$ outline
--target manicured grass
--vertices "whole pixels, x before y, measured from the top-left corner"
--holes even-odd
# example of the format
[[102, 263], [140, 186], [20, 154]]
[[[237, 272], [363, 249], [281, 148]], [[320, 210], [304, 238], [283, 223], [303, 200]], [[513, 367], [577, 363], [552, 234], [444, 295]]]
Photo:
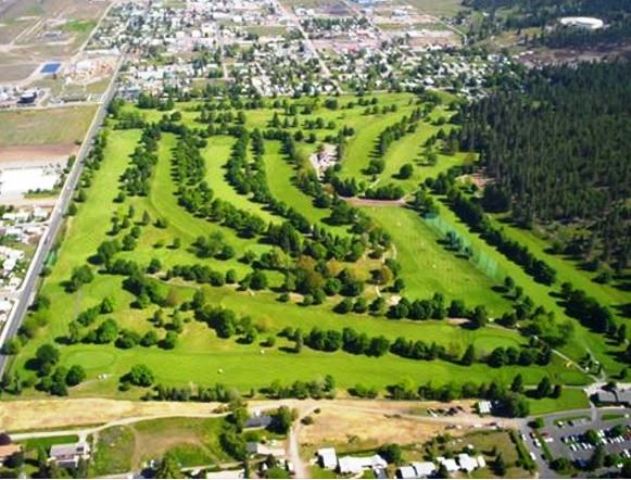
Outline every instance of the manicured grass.
[[[489, 246], [478, 234], [469, 230], [468, 226], [458, 219], [454, 212], [445, 205], [441, 205], [440, 215], [438, 220], [441, 224], [441, 229], [446, 231], [452, 230], [471, 247], [480, 264], [493, 271], [498, 281], [505, 276], [511, 276], [517, 285], [522, 287], [525, 295], [529, 296], [537, 304], [554, 313], [557, 320], [561, 321], [568, 318], [554, 296], [555, 291], [559, 291], [557, 286], [550, 287], [536, 282], [518, 265], [514, 263], [493, 247]], [[619, 346], [614, 346], [601, 335], [591, 332], [577, 322], [573, 321], [575, 326], [573, 335], [561, 351], [571, 358], [578, 360], [585, 356], [586, 352], [591, 352], [595, 358], [601, 362], [606, 372], [610, 374], [618, 374], [624, 365], [618, 361], [617, 356], [621, 350]]]
[[560, 411], [580, 409], [589, 407], [589, 401], [585, 393], [582, 389], [574, 388], [565, 388], [562, 393], [561, 397], [557, 399], [552, 398], [536, 399], [529, 399], [530, 405], [530, 415], [539, 415], [551, 413], [556, 411]]
[[509, 309], [509, 302], [491, 289], [495, 283], [468, 261], [458, 257], [439, 243], [440, 237], [428, 227], [418, 213], [401, 207], [371, 207], [363, 209], [392, 235], [394, 245], [396, 249], [396, 258], [402, 267], [402, 277], [406, 283], [405, 295], [412, 298], [429, 298], [436, 292], [442, 292], [448, 300], [459, 299], [465, 300], [470, 307], [483, 303], [494, 317]]
[[[520, 372], [528, 385], [537, 384], [545, 374], [555, 383], [583, 385], [589, 378], [555, 356], [549, 366], [491, 368], [479, 363], [466, 367], [442, 361], [415, 361], [388, 354], [380, 358], [313, 351], [306, 347], [299, 354], [289, 353], [293, 343], [279, 338], [273, 348], [259, 346], [261, 341], [288, 326], [307, 332], [314, 327], [339, 330], [349, 326], [370, 336], [384, 335], [392, 341], [399, 336], [445, 346], [456, 358], [472, 343], [478, 355], [485, 355], [498, 346], [521, 346], [527, 341], [515, 331], [491, 327], [473, 330], [444, 321], [391, 320], [356, 314], [338, 315], [331, 309], [341, 298], [329, 298], [320, 306], [301, 307], [292, 302], [280, 303], [273, 292], [244, 292], [230, 286], [205, 288], [207, 301], [250, 317], [261, 333], [252, 345], [239, 344], [236, 337], [226, 340], [218, 338], [213, 330], [194, 320], [192, 312], [183, 312], [184, 328], [173, 351], [138, 346], [125, 351], [110, 345], [79, 344], [60, 347], [63, 366], [83, 365], [89, 380], [71, 390], [71, 396], [120, 396], [135, 399], [143, 393], [140, 389], [118, 392], [118, 381], [134, 364], [144, 363], [155, 372], [156, 382], [171, 386], [224, 384], [244, 392], [269, 385], [276, 379], [287, 385], [297, 380], [314, 380], [332, 373], [341, 391], [360, 383], [381, 388], [402, 381], [414, 386], [431, 381], [433, 385], [464, 382], [487, 383], [495, 379], [507, 384]], [[65, 293], [62, 283], [70, 277], [73, 267], [83, 265], [109, 235], [112, 214], [124, 215], [133, 204], [137, 223], [146, 209], [153, 221], [158, 218], [168, 219], [168, 227], [143, 226], [136, 250], [117, 254], [146, 266], [153, 257], [160, 259], [165, 269], [177, 264], [204, 264], [223, 272], [233, 267], [240, 277], [252, 269], [235, 258], [227, 261], [197, 258], [190, 247], [195, 238], [217, 232], [240, 254], [249, 249], [259, 254], [272, 248], [260, 242], [238, 237], [231, 229], [191, 215], [178, 205], [170, 162], [177, 137], [163, 133], [160, 143], [149, 196], [128, 198], [123, 205], [112, 202], [118, 192], [119, 180], [139, 139], [140, 130], [109, 130], [105, 159], [87, 191], [87, 202], [78, 205], [78, 214], [69, 220], [66, 234], [50, 276], [44, 280], [43, 292], [51, 299], [50, 324], [39, 331], [37, 337], [25, 345], [15, 365], [21, 369], [40, 345], [67, 335], [67, 324], [86, 308], [96, 305], [106, 296], [112, 297], [116, 306], [112, 316], [122, 328], [129, 328], [141, 334], [155, 328], [160, 338], [166, 333], [148, 321], [157, 307], [132, 308], [133, 296], [121, 288], [124, 277], [96, 273], [96, 279], [73, 294]], [[463, 299], [469, 307], [483, 303], [494, 318], [510, 308], [510, 302], [492, 289], [499, 279], [484, 269], [446, 250], [439, 242], [442, 235], [415, 212], [401, 207], [363, 208], [391, 234], [406, 285], [404, 295], [412, 299], [430, 298], [436, 292], [444, 293], [446, 300]], [[331, 211], [314, 207], [311, 199], [293, 184], [294, 167], [283, 158], [279, 142], [267, 141], [264, 159], [271, 193], [313, 221], [324, 224]], [[207, 163], [207, 178], [215, 196], [272, 221], [283, 221], [229, 186], [223, 174], [233, 140], [228, 137], [211, 137], [203, 153]], [[359, 131], [366, 127], [362, 107], [332, 111], [319, 105], [313, 115], [336, 120], [338, 125], [353, 124]], [[213, 459], [213, 448], [184, 441], [170, 445], [183, 463]], [[173, 279], [168, 285], [178, 303], [190, 300], [198, 286]], [[246, 112], [248, 125], [264, 127], [275, 111], [270, 108]], [[535, 407], [543, 410], [579, 403], [572, 390], [566, 389], [560, 400]], [[344, 264], [365, 277], [378, 261], [362, 259], [354, 264]], [[398, 101], [400, 115], [409, 107], [410, 95], [383, 96]], [[279, 272], [268, 272], [274, 287], [282, 281]], [[191, 124], [198, 113], [187, 109], [184, 122]], [[163, 114], [152, 109], [141, 113], [156, 120]], [[346, 227], [327, 227], [331, 232], [347, 235]], [[179, 249], [167, 248], [175, 237], [183, 242]], [[364, 292], [368, 299], [377, 294], [373, 285]], [[44, 395], [29, 388], [25, 395]], [[174, 310], [165, 308], [167, 320]], [[24, 376], [31, 379], [35, 374], [29, 370]], [[341, 98], [341, 106], [351, 99]]]
[[264, 155], [268, 185], [273, 196], [277, 199], [292, 207], [312, 221], [319, 221], [331, 231], [342, 235], [346, 234], [346, 227], [330, 226], [324, 224], [323, 221], [330, 216], [330, 210], [317, 208], [313, 204], [313, 199], [300, 190], [297, 186], [293, 184], [292, 179], [296, 173], [294, 167], [286, 161], [281, 152], [281, 147], [279, 142], [270, 142], [266, 142], [266, 151]]
[[77, 141], [81, 141], [91, 122], [96, 110], [96, 106], [82, 106], [40, 110], [25, 110], [0, 112], [0, 146], [25, 145], [63, 144], [69, 144]]
[[581, 268], [577, 261], [564, 256], [547, 253], [550, 246], [548, 241], [537, 236], [534, 231], [521, 229], [506, 222], [495, 223], [502, 228], [507, 235], [526, 247], [538, 258], [543, 260], [557, 271], [557, 283], [570, 282], [574, 287], [585, 291], [601, 303], [610, 307], [614, 313], [616, 308], [630, 302], [631, 298], [628, 292], [611, 285], [603, 284], [593, 281], [594, 272], [589, 272]]
[[206, 179], [208, 183], [213, 190], [215, 196], [230, 203], [236, 207], [250, 212], [256, 214], [265, 221], [279, 223], [282, 219], [265, 210], [262, 205], [248, 200], [247, 196], [238, 194], [234, 189], [224, 178], [226, 172], [225, 165], [229, 158], [232, 146], [235, 142], [234, 138], [228, 137], [218, 136], [209, 138], [208, 145], [202, 152], [206, 161]]

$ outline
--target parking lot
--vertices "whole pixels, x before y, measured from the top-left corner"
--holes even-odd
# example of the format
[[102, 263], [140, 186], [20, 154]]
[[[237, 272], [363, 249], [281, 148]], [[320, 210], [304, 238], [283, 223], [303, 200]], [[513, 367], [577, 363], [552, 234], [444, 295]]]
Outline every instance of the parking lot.
[[631, 458], [631, 409], [619, 409], [614, 412], [607, 410], [599, 410], [594, 416], [590, 411], [570, 417], [549, 417], [545, 419], [545, 426], [539, 430], [539, 439], [532, 430], [529, 434], [528, 443], [534, 447], [536, 456], [544, 456], [543, 452], [544, 446], [540, 443], [544, 442], [552, 457], [553, 458], [565, 457], [579, 466], [586, 465], [592, 456], [597, 444], [603, 445], [606, 455], [618, 455], [623, 458]]

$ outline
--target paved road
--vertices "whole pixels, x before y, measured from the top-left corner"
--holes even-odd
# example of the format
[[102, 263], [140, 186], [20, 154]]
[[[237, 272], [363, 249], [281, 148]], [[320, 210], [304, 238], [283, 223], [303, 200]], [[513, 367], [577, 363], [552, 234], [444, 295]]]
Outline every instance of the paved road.
[[[0, 334], [0, 346], [15, 336], [21, 325], [31, 302], [37, 290], [39, 275], [56, 237], [63, 222], [63, 216], [72, 199], [74, 191], [79, 181], [85, 160], [95, 137], [107, 113], [107, 107], [114, 95], [116, 82], [120, 68], [124, 60], [124, 55], [122, 55], [117, 65], [110, 82], [79, 151], [75, 162], [62, 190], [58, 201], [53, 210], [49, 219], [49, 227], [41, 239], [20, 289], [21, 294]], [[11, 357], [0, 354], [0, 375], [2, 375]]]

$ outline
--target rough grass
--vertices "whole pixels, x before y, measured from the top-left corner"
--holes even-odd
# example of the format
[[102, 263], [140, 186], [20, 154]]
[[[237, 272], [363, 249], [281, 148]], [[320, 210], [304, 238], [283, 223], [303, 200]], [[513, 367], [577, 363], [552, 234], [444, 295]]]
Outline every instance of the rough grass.
[[67, 144], [82, 140], [95, 114], [96, 106], [83, 106], [79, 107], [69, 107], [40, 110], [24, 110], [0, 112], [0, 146], [24, 145]]

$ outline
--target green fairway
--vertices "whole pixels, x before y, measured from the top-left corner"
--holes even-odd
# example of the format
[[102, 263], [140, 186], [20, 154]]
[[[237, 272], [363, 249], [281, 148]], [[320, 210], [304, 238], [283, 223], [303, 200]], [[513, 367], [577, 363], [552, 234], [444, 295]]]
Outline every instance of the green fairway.
[[[525, 385], [537, 384], [546, 375], [556, 384], [585, 385], [590, 378], [555, 354], [549, 364], [493, 368], [476, 360], [470, 367], [458, 361], [470, 345], [479, 358], [486, 358], [497, 347], [526, 348], [529, 340], [517, 332], [494, 325], [473, 330], [466, 319], [424, 320], [388, 319], [384, 314], [334, 313], [343, 295], [333, 292], [320, 299], [319, 305], [301, 306], [305, 296], [296, 290], [279, 302], [285, 267], [268, 266], [260, 254], [281, 250], [267, 238], [267, 223], [279, 225], [288, 219], [270, 212], [265, 205], [254, 203], [249, 195], [241, 195], [226, 179], [226, 162], [231, 158], [235, 136], [211, 135], [200, 152], [205, 165], [203, 177], [213, 192], [213, 198], [261, 218], [266, 227], [255, 235], [243, 235], [234, 226], [234, 219], [188, 210], [181, 204], [178, 190], [182, 184], [174, 177], [173, 150], [182, 147], [174, 133], [161, 133], [146, 195], [129, 195], [115, 203], [124, 173], [131, 164], [131, 155], [140, 144], [141, 130], [116, 130], [110, 122], [104, 160], [85, 189], [86, 200], [77, 203], [77, 215], [69, 217], [57, 259], [41, 290], [50, 301], [45, 324], [26, 342], [13, 365], [32, 387], [38, 380], [28, 364], [43, 343], [55, 343], [60, 352], [60, 366], [82, 365], [87, 373], [86, 381], [70, 389], [70, 395], [137, 398], [144, 392], [136, 387], [120, 392], [119, 379], [140, 362], [153, 370], [155, 382], [170, 386], [223, 384], [244, 393], [268, 386], [275, 380], [288, 385], [298, 380], [310, 381], [333, 375], [340, 393], [359, 383], [384, 389], [399, 381], [408, 384], [489, 383], [492, 379], [508, 385], [519, 372], [523, 375]], [[402, 295], [411, 300], [430, 299], [435, 293], [442, 293], [446, 301], [463, 300], [468, 308], [484, 305], [492, 319], [511, 309], [511, 302], [494, 288], [510, 273], [538, 302], [549, 290], [529, 282], [521, 270], [464, 228], [445, 207], [441, 207], [440, 226], [401, 206], [360, 208], [392, 238], [392, 246], [373, 257], [368, 250], [351, 261], [347, 257], [323, 257], [316, 268], [338, 272], [346, 268], [365, 283], [357, 295], [370, 302], [381, 295], [386, 302], [396, 302], [399, 295], [367, 281], [389, 256], [401, 265]], [[100, 315], [91, 328], [112, 317], [120, 329], [128, 329], [141, 336], [153, 331], [162, 341], [174, 327], [153, 324], [152, 317], [159, 307], [151, 302], [143, 303], [122, 285], [127, 276], [105, 273], [100, 265], [91, 265], [94, 279], [71, 294], [63, 290], [75, 267], [85, 265], [104, 240], [121, 239], [136, 227], [135, 248], [116, 252], [115, 258], [136, 262], [146, 275], [155, 278], [169, 298], [162, 308], [166, 324], [171, 323], [177, 310], [181, 330], [176, 343], [168, 350], [159, 345], [118, 347], [113, 342], [101, 344], [87, 341], [65, 344], [64, 339], [69, 333], [69, 325], [82, 311], [100, 304], [107, 296], [113, 301], [113, 312]], [[377, 96], [379, 106], [397, 105], [397, 112], [376, 116], [364, 114], [364, 106], [346, 106], [358, 98], [340, 97], [335, 110], [323, 106], [320, 100], [301, 99], [296, 102], [301, 124], [314, 116], [356, 129], [349, 143], [341, 174], [365, 177], [359, 172], [368, 162], [370, 149], [380, 131], [417, 107], [409, 94]], [[392, 343], [399, 337], [442, 347], [450, 356], [448, 360], [415, 360], [386, 353], [381, 358], [338, 350], [334, 354], [305, 347], [294, 354], [294, 341], [277, 335], [286, 327], [299, 328], [305, 336], [314, 328], [341, 331], [350, 328], [369, 337], [383, 336]], [[266, 139], [264, 157], [267, 185], [272, 197], [344, 241], [361, 238], [347, 226], [329, 226], [332, 208], [316, 208], [313, 198], [295, 185], [296, 168], [281, 151], [281, 141]], [[238, 318], [249, 316], [255, 338], [245, 342], [242, 331], [220, 339], [216, 330], [195, 319], [196, 313], [189, 303], [200, 287], [206, 303], [232, 310]], [[211, 286], [163, 276], [173, 266], [207, 266], [222, 276], [234, 269], [237, 283], [258, 268], [269, 278], [263, 289], [235, 285]], [[383, 182], [391, 178], [405, 162], [416, 162], [424, 141], [437, 128], [421, 122], [418, 132], [393, 143], [387, 154]], [[415, 164], [414, 176], [401, 182], [410, 193], [417, 183], [465, 161], [464, 155], [440, 156], [433, 167]], [[197, 238], [219, 234], [235, 253], [230, 259], [200, 258], [193, 244]], [[474, 258], [472, 262], [446, 249], [442, 243], [446, 228], [453, 228], [477, 250], [488, 256], [486, 263]], [[275, 112], [284, 117], [284, 108], [269, 107], [245, 111], [245, 125], [266, 129]], [[540, 410], [579, 405], [583, 400], [566, 388], [561, 399], [532, 402]], [[203, 446], [173, 445], [183, 462], [215, 457]], [[200, 125], [194, 103], [176, 105], [182, 110], [182, 123], [197, 129]], [[120, 233], [112, 232], [112, 217], [133, 216]], [[143, 109], [140, 113], [146, 119], [159, 120], [163, 112]], [[318, 145], [301, 141], [296, 142], [300, 152], [311, 153]], [[144, 272], [152, 259], [160, 259], [159, 272]], [[46, 394], [28, 387], [23, 395], [42, 396]], [[314, 129], [319, 140], [332, 132], [326, 129]], [[301, 242], [310, 242], [313, 232], [299, 233]], [[570, 349], [582, 344], [575, 341], [567, 350], [576, 359], [581, 354]], [[117, 432], [118, 441], [129, 441], [127, 432]], [[314, 108], [311, 114], [302, 114], [302, 107]], [[577, 330], [576, 339], [589, 339]], [[252, 258], [243, 260], [245, 252], [252, 252]], [[150, 221], [140, 222], [146, 211]], [[127, 459], [112, 460], [126, 466]]]
[[[397, 254], [396, 259], [402, 266], [407, 295], [414, 297], [427, 298], [435, 292], [442, 292], [450, 299], [464, 299], [473, 306], [475, 304], [485, 304], [494, 315], [498, 316], [509, 306], [508, 302], [492, 290], [494, 283], [466, 259], [458, 258], [439, 243], [440, 237], [426, 225], [417, 212], [399, 207], [372, 207], [364, 209], [392, 234]], [[418, 274], [424, 272], [423, 276]]]
[[[443, 205], [440, 215], [441, 229], [454, 231], [470, 245], [474, 253], [474, 257], [480, 259], [486, 268], [491, 268], [499, 278], [508, 275], [514, 279], [515, 283], [524, 289], [524, 293], [548, 310], [554, 312], [556, 319], [561, 320], [567, 318], [562, 307], [558, 304], [553, 294], [553, 288], [537, 282], [523, 270], [521, 266], [514, 263], [497, 250], [489, 245], [476, 233], [470, 232], [468, 227], [447, 207]], [[607, 372], [611, 374], [618, 374], [624, 366], [617, 357], [620, 350], [618, 346], [613, 346], [600, 335], [591, 332], [577, 322], [573, 322], [575, 326], [573, 335], [562, 349], [563, 353], [576, 360], [583, 358], [588, 352], [600, 361]]]

